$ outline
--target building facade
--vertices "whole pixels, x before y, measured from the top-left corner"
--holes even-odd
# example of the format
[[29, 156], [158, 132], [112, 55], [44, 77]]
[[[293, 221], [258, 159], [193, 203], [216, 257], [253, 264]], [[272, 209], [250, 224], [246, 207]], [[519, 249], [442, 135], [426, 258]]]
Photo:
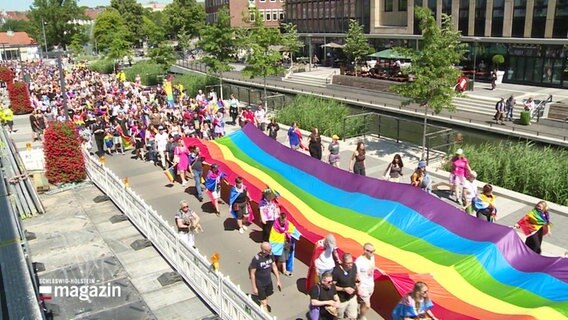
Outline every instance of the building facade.
[[216, 21], [217, 13], [222, 7], [228, 7], [231, 18], [231, 27], [244, 27], [248, 26], [247, 20], [249, 21], [255, 19], [254, 11], [258, 10], [267, 27], [279, 27], [285, 18], [284, 4], [284, 0], [205, 0], [205, 7], [207, 23], [213, 23]]
[[443, 13], [451, 16], [455, 30], [459, 30], [462, 35], [462, 41], [470, 43], [469, 55], [464, 63], [465, 67], [480, 69], [480, 65], [490, 68], [492, 57], [498, 54], [505, 56], [505, 64], [499, 67], [505, 72], [504, 82], [568, 88], [568, 58], [567, 49], [564, 45], [568, 44], [568, 0], [357, 0], [338, 0], [334, 1], [318, 0], [286, 0], [286, 20], [297, 25], [299, 33], [315, 45], [332, 41], [341, 43], [347, 30], [347, 20], [356, 19], [363, 25], [371, 44], [378, 50], [399, 46], [419, 47], [420, 32], [414, 16], [414, 6], [422, 6], [430, 8], [440, 23]]
[[7, 32], [0, 32], [0, 61], [7, 60], [16, 60], [25, 61], [38, 59], [40, 58], [37, 43], [25, 32], [15, 32], [9, 31]]

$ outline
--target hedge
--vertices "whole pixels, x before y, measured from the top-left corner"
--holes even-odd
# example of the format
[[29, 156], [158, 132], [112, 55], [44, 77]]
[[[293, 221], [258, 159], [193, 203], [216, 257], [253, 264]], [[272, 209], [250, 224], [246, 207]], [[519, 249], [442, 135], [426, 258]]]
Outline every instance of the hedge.
[[201, 88], [205, 93], [206, 86], [218, 84], [219, 80], [216, 78], [209, 76], [193, 73], [186, 74], [180, 75], [175, 75], [173, 82], [175, 86], [181, 83], [189, 96], [194, 97]]
[[102, 74], [112, 74], [114, 71], [114, 63], [112, 59], [101, 59], [99, 60], [93, 61], [89, 63], [89, 69]]
[[351, 112], [347, 105], [334, 100], [303, 95], [297, 95], [293, 100], [291, 104], [277, 111], [276, 116], [277, 122], [289, 125], [294, 121], [301, 128], [310, 132], [312, 128], [317, 127], [321, 135], [330, 136], [336, 134], [341, 137], [345, 133], [349, 136], [354, 136], [362, 134], [365, 124], [361, 121], [357, 122], [349, 121], [346, 126], [346, 133], [343, 132], [343, 118], [351, 114]]
[[135, 64], [131, 67], [124, 70], [125, 71], [126, 79], [129, 81], [135, 81], [136, 75], [140, 75], [142, 85], [149, 86], [153, 86], [162, 83], [165, 72], [161, 66], [151, 61], [142, 61]]

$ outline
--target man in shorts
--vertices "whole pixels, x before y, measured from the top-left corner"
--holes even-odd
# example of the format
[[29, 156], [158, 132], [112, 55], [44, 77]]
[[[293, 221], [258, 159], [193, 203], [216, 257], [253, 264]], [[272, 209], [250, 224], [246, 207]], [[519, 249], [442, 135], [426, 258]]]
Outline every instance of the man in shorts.
[[336, 288], [340, 301], [340, 305], [338, 309], [338, 318], [354, 320], [357, 318], [357, 301], [356, 297], [357, 289], [357, 282], [358, 278], [357, 273], [357, 268], [354, 268], [353, 258], [351, 253], [344, 253], [341, 265], [335, 267], [332, 272], [333, 279], [336, 284]]
[[370, 243], [365, 243], [363, 247], [364, 252], [356, 259], [355, 263], [358, 273], [360, 283], [358, 289], [359, 302], [360, 306], [359, 319], [365, 319], [365, 315], [371, 307], [370, 299], [374, 291], [375, 281], [374, 283], [375, 260], [374, 254], [375, 250], [373, 245]]
[[249, 271], [252, 287], [252, 293], [258, 297], [262, 309], [268, 312], [268, 297], [273, 294], [273, 284], [271, 274], [274, 273], [276, 277], [277, 285], [278, 289], [281, 290], [281, 284], [278, 270], [275, 259], [271, 252], [272, 250], [271, 245], [267, 242], [263, 242], [260, 247], [261, 251], [254, 256], [249, 266]]

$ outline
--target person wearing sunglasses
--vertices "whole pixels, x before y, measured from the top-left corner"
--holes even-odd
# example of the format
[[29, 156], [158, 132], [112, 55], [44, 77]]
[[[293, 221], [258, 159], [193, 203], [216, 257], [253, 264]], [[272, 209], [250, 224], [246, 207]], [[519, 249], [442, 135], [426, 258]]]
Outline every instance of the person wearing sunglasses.
[[420, 319], [426, 319], [437, 320], [437, 319], [431, 310], [434, 306], [428, 295], [428, 287], [426, 283], [422, 282], [416, 282], [412, 291], [403, 297], [394, 309], [391, 315], [393, 320]]
[[179, 236], [182, 242], [184, 242], [191, 247], [195, 248], [195, 235], [196, 231], [202, 230], [199, 222], [200, 218], [194, 211], [190, 209], [187, 200], [182, 200], [179, 204], [180, 208], [177, 212], [175, 216], [175, 223], [177, 227]]
[[331, 272], [327, 271], [322, 274], [320, 283], [312, 287], [309, 292], [310, 298], [310, 303], [309, 320], [332, 320], [336, 319], [337, 313], [337, 308], [340, 302], [332, 276]]
[[354, 265], [353, 258], [351, 253], [344, 253], [342, 259], [341, 265], [335, 267], [332, 272], [333, 280], [335, 281], [336, 287], [340, 301], [340, 305], [338, 308], [338, 317], [341, 319], [345, 318], [346, 319], [355, 320], [357, 317], [357, 284], [358, 280], [357, 269], [353, 267]]

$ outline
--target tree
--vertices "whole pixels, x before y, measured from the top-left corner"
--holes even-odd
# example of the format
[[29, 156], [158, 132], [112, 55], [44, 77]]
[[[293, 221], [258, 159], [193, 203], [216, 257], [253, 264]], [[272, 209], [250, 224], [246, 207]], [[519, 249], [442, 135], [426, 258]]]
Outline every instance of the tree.
[[167, 22], [165, 26], [167, 34], [173, 38], [174, 37], [184, 31], [192, 37], [198, 37], [203, 26], [206, 18], [205, 12], [203, 6], [197, 3], [196, 0], [173, 0], [173, 2], [167, 5], [164, 10], [164, 15]]
[[352, 19], [349, 23], [349, 28], [346, 36], [345, 45], [343, 50], [354, 62], [356, 70], [356, 76], [357, 74], [357, 69], [360, 63], [364, 57], [374, 52], [374, 50], [369, 44], [364, 34], [362, 25], [359, 24], [358, 21]]
[[78, 56], [84, 53], [84, 43], [85, 45], [84, 37], [82, 37], [80, 33], [76, 33], [71, 39], [71, 43], [69, 47], [73, 55]]
[[183, 53], [185, 59], [185, 56], [186, 52], [190, 49], [191, 45], [191, 37], [187, 32], [183, 31], [177, 35], [178, 45], [178, 46]]
[[282, 35], [283, 39], [282, 40], [282, 44], [286, 50], [290, 53], [290, 62], [293, 63], [293, 54], [297, 52], [303, 45], [303, 43], [299, 39], [297, 31], [297, 26], [291, 23], [286, 23], [282, 25], [284, 32]]
[[131, 43], [126, 40], [126, 39], [119, 37], [115, 37], [112, 41], [108, 49], [107, 56], [108, 58], [113, 59], [122, 59], [127, 56], [131, 56]]
[[249, 29], [240, 29], [237, 38], [238, 48], [247, 52], [246, 59], [246, 67], [240, 72], [244, 75], [250, 78], [257, 76], [263, 76], [264, 96], [263, 100], [266, 108], [267, 104], [267, 99], [266, 77], [272, 75], [276, 75], [282, 72], [284, 69], [281, 64], [282, 55], [276, 48], [282, 45], [283, 38], [279, 30], [275, 28], [267, 28], [258, 10], [254, 12], [255, 18]]
[[420, 51], [410, 48], [399, 48], [395, 50], [411, 58], [411, 66], [407, 69], [409, 74], [414, 74], [415, 81], [393, 86], [393, 90], [402, 96], [409, 98], [404, 104], [416, 103], [425, 107], [423, 135], [422, 158], [424, 158], [426, 146], [428, 108], [432, 108], [437, 114], [445, 109], [453, 111], [452, 98], [457, 95], [454, 86], [461, 72], [453, 66], [459, 62], [466, 50], [465, 46], [460, 41], [460, 32], [453, 31], [451, 18], [443, 13], [441, 26], [438, 26], [434, 16], [428, 8], [415, 7], [415, 13], [419, 23], [422, 35], [422, 47]]
[[129, 33], [126, 38], [127, 41], [131, 43], [136, 43], [144, 37], [143, 28], [143, 18], [144, 10], [141, 4], [140, 4], [135, 0], [111, 0], [111, 7], [117, 10], [121, 16], [124, 20], [126, 26], [129, 31]]
[[31, 35], [33, 35], [33, 30], [34, 26], [32, 25], [30, 21], [8, 19], [4, 23], [0, 25], [0, 32], [14, 31], [15, 32], [26, 32], [30, 34]]
[[206, 26], [201, 34], [201, 39], [199, 42], [199, 47], [203, 49], [205, 56], [201, 59], [207, 66], [211, 72], [218, 75], [220, 82], [220, 94], [222, 100], [223, 98], [223, 85], [222, 87], [223, 72], [231, 71], [232, 67], [228, 64], [234, 61], [234, 56], [236, 51], [235, 36], [235, 31], [230, 24], [230, 16], [227, 8], [223, 8], [218, 12], [217, 21], [213, 24]]
[[149, 56], [154, 62], [158, 64], [162, 67], [164, 72], [168, 70], [176, 61], [176, 54], [174, 50], [171, 46], [166, 44], [162, 42], [155, 48], [151, 49]]
[[72, 37], [76, 32], [80, 32], [70, 22], [76, 19], [86, 19], [83, 10], [77, 6], [77, 0], [34, 0], [29, 12], [28, 17], [33, 27], [31, 30], [31, 36], [39, 43], [43, 43], [43, 27], [45, 31], [48, 47], [57, 46], [64, 48], [70, 43]]
[[94, 38], [97, 43], [98, 49], [103, 52], [109, 49], [113, 41], [118, 38], [125, 41], [129, 38], [129, 33], [124, 19], [116, 9], [108, 8], [97, 16], [94, 27]]
[[[152, 44], [156, 44], [161, 42], [163, 41], [165, 37], [163, 29], [161, 28], [153, 21], [148, 17], [147, 16], [143, 16], [143, 24], [142, 31], [145, 38], [148, 42]], [[143, 42], [143, 39], [139, 39], [139, 41]]]

